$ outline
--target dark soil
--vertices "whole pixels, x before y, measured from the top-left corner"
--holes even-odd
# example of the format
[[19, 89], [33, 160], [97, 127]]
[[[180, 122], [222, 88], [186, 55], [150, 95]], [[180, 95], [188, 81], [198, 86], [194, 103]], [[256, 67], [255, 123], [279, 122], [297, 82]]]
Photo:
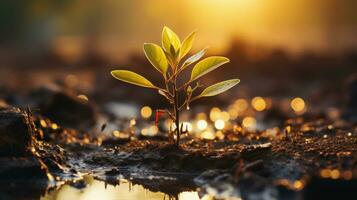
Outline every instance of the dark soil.
[[[93, 144], [85, 144], [75, 143], [63, 145], [64, 150], [59, 152], [61, 163], [58, 161], [54, 162], [71, 170], [73, 175], [77, 172], [93, 174], [96, 178], [115, 185], [120, 177], [125, 177], [154, 191], [161, 191], [175, 196], [180, 192], [201, 187], [202, 192], [206, 192], [206, 188], [215, 188], [222, 191], [227, 190], [223, 185], [235, 188], [231, 195], [239, 194], [249, 199], [251, 195], [264, 195], [268, 192], [271, 198], [282, 198], [286, 196], [290, 198], [299, 198], [312, 193], [305, 192], [325, 184], [324, 180], [331, 181], [337, 188], [346, 181], [356, 187], [356, 183], [352, 181], [357, 178], [357, 135], [355, 126], [347, 122], [342, 121], [332, 124], [323, 119], [310, 122], [304, 122], [300, 119], [286, 121], [289, 127], [275, 138], [258, 137], [260, 139], [252, 139], [249, 135], [241, 136], [239, 142], [226, 140], [220, 141], [207, 141], [185, 138], [180, 147], [168, 143], [164, 140], [136, 140], [122, 144], [114, 144], [98, 146]], [[47, 162], [55, 160], [55, 158], [46, 158]], [[354, 194], [354, 191], [347, 190], [348, 194]], [[50, 169], [56, 168], [52, 163]], [[43, 157], [49, 154], [42, 152]], [[62, 173], [57, 173], [60, 178]], [[262, 132], [254, 134], [262, 135]], [[335, 190], [340, 192], [345, 190]]]
[[[110, 184], [118, 184], [120, 179], [125, 178], [136, 184], [140, 184], [153, 191], [161, 191], [174, 196], [183, 191], [198, 189], [200, 193], [207, 193], [213, 195], [218, 199], [224, 199], [230, 197], [241, 197], [245, 199], [318, 199], [335, 196], [356, 195], [357, 165], [357, 129], [353, 109], [345, 117], [332, 120], [324, 115], [304, 115], [300, 118], [286, 120], [275, 135], [268, 134], [268, 130], [251, 132], [240, 128], [225, 130], [223, 140], [204, 140], [189, 136], [183, 138], [179, 147], [168, 143], [165, 134], [151, 138], [142, 136], [123, 139], [112, 137], [102, 141], [90, 128], [97, 120], [97, 113], [92, 105], [77, 99], [73, 94], [68, 94], [62, 91], [40, 90], [31, 97], [34, 104], [42, 109], [36, 110], [14, 108], [0, 101], [0, 180], [19, 180], [34, 179], [47, 181], [36, 193], [41, 194], [50, 186], [81, 179], [84, 174], [91, 174], [96, 178]], [[330, 189], [321, 195], [320, 190]], [[277, 115], [270, 113], [269, 118]], [[9, 188], [12, 193], [16, 188]], [[41, 96], [49, 97], [41, 100]]]

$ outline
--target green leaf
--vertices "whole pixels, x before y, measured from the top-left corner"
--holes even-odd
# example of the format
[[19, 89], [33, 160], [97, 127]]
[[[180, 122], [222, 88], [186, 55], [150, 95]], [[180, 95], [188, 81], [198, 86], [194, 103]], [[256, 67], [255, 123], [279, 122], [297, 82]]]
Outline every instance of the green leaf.
[[182, 64], [183, 68], [182, 70], [184, 69], [191, 64], [197, 61], [203, 57], [207, 48], [206, 48], [188, 58], [185, 62], [184, 60], [183, 66]]
[[145, 43], [143, 48], [144, 50], [144, 52], [147, 58], [154, 67], [161, 73], [166, 77], [167, 67], [168, 69], [168, 64], [165, 53], [164, 52], [161, 47], [155, 44], [151, 43]]
[[203, 90], [199, 97], [205, 97], [214, 96], [222, 93], [230, 89], [240, 82], [240, 80], [238, 79], [230, 79], [232, 80], [228, 80], [220, 82], [210, 86]]
[[193, 42], [195, 38], [196, 33], [195, 31], [190, 34], [190, 35], [185, 38], [180, 49], [180, 58], [184, 57], [190, 50], [193, 44]]
[[229, 59], [225, 57], [219, 56], [212, 56], [207, 58], [206, 58], [197, 63], [192, 70], [191, 77], [190, 81], [191, 81], [195, 80], [212, 71], [216, 69], [222, 65], [229, 62]]
[[[162, 46], [164, 50], [168, 53], [172, 52], [171, 51], [171, 46], [173, 46], [176, 52], [178, 51], [181, 45], [180, 39], [179, 38], [176, 33], [175, 34], [172, 30], [165, 26], [163, 29], [162, 34]], [[172, 57], [175, 57], [173, 54]]]
[[143, 87], [152, 88], [158, 89], [157, 88], [156, 86], [155, 86], [148, 80], [144, 77], [134, 72], [126, 70], [113, 70], [112, 72], [111, 70], [111, 75], [115, 78], [124, 82], [125, 82]]

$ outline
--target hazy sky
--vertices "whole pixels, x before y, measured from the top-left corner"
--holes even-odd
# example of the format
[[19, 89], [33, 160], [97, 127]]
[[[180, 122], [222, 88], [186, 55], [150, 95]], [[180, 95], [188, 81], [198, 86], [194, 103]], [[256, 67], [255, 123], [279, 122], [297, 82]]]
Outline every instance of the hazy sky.
[[[57, 3], [50, 3], [40, 0], [34, 0], [19, 12], [25, 13], [25, 28], [20, 30], [33, 41], [42, 42], [73, 41], [90, 36], [94, 46], [108, 54], [116, 55], [119, 51], [123, 55], [141, 48], [143, 42], [159, 42], [162, 27], [166, 25], [178, 32], [182, 38], [195, 29], [199, 30], [195, 48], [199, 49], [207, 45], [213, 50], [224, 50], [233, 37], [245, 40], [254, 44], [285, 48], [293, 52], [299, 52], [306, 49], [320, 51], [338, 51], [357, 47], [357, 0], [351, 0], [89, 0], [55, 1]], [[75, 42], [69, 42], [74, 46]]]

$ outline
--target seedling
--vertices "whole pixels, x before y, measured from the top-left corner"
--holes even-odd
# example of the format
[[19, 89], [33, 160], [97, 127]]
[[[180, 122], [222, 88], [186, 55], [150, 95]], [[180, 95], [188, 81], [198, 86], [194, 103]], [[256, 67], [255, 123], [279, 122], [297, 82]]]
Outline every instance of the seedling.
[[[180, 123], [180, 111], [185, 108], [189, 109], [190, 103], [203, 97], [215, 96], [228, 90], [238, 84], [240, 80], [238, 79], [233, 79], [220, 82], [212, 85], [204, 89], [201, 93], [197, 94], [196, 90], [202, 86], [197, 80], [210, 72], [211, 72], [224, 64], [229, 62], [228, 58], [220, 56], [211, 56], [201, 60], [200, 59], [204, 56], [206, 49], [204, 49], [183, 61], [183, 58], [187, 55], [191, 48], [196, 35], [195, 31], [187, 36], [182, 43], [176, 33], [167, 27], [164, 27], [162, 33], [162, 47], [153, 43], [145, 43], [143, 46], [144, 53], [149, 61], [157, 71], [161, 73], [164, 81], [164, 87], [160, 87], [155, 85], [150, 81], [144, 77], [134, 72], [126, 70], [115, 70], [111, 71], [112, 76], [119, 80], [136, 85], [157, 90], [159, 94], [165, 97], [172, 106], [172, 110], [167, 109], [163, 110], [157, 110], [156, 117], [156, 122], [160, 115], [166, 113], [174, 123], [174, 126], [170, 126], [169, 137], [169, 142], [174, 142], [174, 136], [176, 132], [176, 145], [179, 145], [181, 135], [188, 132], [187, 129], [183, 130], [183, 123]], [[182, 72], [196, 62], [192, 70], [190, 78], [186, 83], [179, 85], [177, 81]], [[183, 95], [185, 96], [184, 100], [180, 100], [179, 95]]]

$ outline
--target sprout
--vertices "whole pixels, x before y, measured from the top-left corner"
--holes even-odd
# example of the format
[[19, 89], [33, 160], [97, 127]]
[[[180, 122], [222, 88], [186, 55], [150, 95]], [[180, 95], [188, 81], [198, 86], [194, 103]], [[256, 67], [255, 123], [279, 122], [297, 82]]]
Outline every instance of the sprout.
[[[212, 85], [204, 89], [201, 93], [197, 94], [196, 90], [203, 86], [197, 81], [197, 80], [212, 71], [229, 62], [228, 58], [220, 56], [211, 56], [199, 61], [204, 56], [206, 49], [204, 49], [184, 60], [183, 59], [191, 49], [196, 35], [195, 31], [190, 34], [181, 42], [177, 34], [167, 27], [164, 27], [162, 33], [162, 47], [156, 44], [150, 43], [145, 43], [143, 49], [146, 57], [156, 70], [162, 74], [165, 84], [165, 88], [160, 88], [144, 77], [134, 72], [126, 70], [115, 70], [111, 71], [112, 76], [117, 79], [131, 84], [156, 90], [161, 95], [165, 97], [172, 106], [172, 110], [167, 109], [163, 110], [159, 110], [160, 113], [165, 112], [171, 119], [174, 123], [169, 132], [169, 141], [174, 141], [174, 134], [176, 134], [176, 145], [179, 145], [181, 135], [189, 131], [185, 124], [180, 122], [180, 110], [185, 109], [189, 109], [190, 103], [200, 98], [214, 96], [225, 92], [239, 83], [240, 79], [233, 79], [220, 82]], [[185, 83], [181, 85], [177, 85], [177, 80], [182, 71], [186, 69], [196, 62], [192, 69], [190, 79]], [[179, 95], [184, 95], [185, 99], [182, 103], [180, 101]], [[161, 116], [157, 114], [156, 116]]]

